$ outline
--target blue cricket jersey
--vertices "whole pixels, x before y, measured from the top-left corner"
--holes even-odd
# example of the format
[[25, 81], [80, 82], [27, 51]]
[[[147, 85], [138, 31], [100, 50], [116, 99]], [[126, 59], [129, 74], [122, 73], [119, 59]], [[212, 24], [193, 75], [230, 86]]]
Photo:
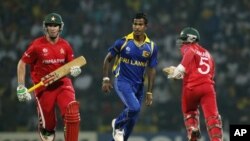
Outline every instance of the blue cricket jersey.
[[157, 63], [157, 56], [158, 48], [154, 43], [154, 42], [149, 39], [145, 33], [146, 38], [144, 42], [144, 44], [139, 47], [134, 43], [134, 40], [133, 33], [129, 34], [123, 38], [116, 40], [114, 44], [109, 48], [109, 52], [110, 52], [112, 56], [116, 57], [114, 64], [113, 69], [112, 69], [115, 76], [119, 80], [126, 80], [130, 82], [139, 84], [143, 83], [144, 77], [144, 75], [146, 67], [156, 67]]

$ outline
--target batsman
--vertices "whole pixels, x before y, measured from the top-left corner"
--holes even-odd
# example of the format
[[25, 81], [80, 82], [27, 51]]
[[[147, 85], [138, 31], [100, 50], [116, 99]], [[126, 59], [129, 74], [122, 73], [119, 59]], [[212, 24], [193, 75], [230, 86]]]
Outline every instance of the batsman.
[[182, 55], [182, 59], [179, 65], [167, 67], [163, 69], [163, 72], [167, 74], [169, 79], [183, 79], [182, 94], [182, 110], [184, 118], [184, 123], [187, 130], [188, 141], [197, 141], [200, 137], [199, 109], [200, 108], [202, 109], [205, 119], [208, 134], [211, 141], [222, 141], [223, 139], [222, 123], [220, 115], [218, 111], [216, 98], [216, 94], [214, 86], [215, 64], [214, 60], [210, 53], [203, 47], [199, 44], [200, 38], [199, 31], [192, 27], [185, 27], [181, 32], [177, 41], [180, 45], [180, 50]]
[[[19, 61], [17, 67], [17, 77], [18, 81], [17, 94], [18, 100], [21, 102], [30, 101], [32, 97], [25, 85], [25, 78], [27, 70], [25, 66], [29, 65], [31, 78], [34, 84], [39, 83], [43, 77], [57, 69], [67, 63], [73, 60], [74, 56], [72, 48], [70, 44], [64, 39], [60, 37], [60, 33], [63, 31], [64, 23], [60, 15], [56, 13], [51, 13], [46, 15], [43, 22], [43, 28], [45, 35], [37, 38], [31, 42]], [[63, 118], [65, 141], [78, 141], [78, 137], [80, 125], [80, 121], [79, 104], [75, 98], [75, 92], [70, 78], [66, 76], [58, 80], [47, 86], [42, 86], [34, 90], [34, 98], [36, 101], [39, 121], [38, 126], [38, 130], [40, 137], [42, 141], [53, 141], [55, 138], [55, 134], [57, 121], [56, 114], [56, 105], [60, 111], [61, 117]], [[81, 72], [80, 66], [72, 66], [70, 69], [70, 74], [74, 77], [78, 76]]]

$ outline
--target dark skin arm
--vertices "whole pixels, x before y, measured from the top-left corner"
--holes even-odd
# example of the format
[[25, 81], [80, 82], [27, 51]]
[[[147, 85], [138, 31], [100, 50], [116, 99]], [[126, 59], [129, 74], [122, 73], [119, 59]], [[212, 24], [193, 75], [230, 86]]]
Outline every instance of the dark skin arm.
[[[108, 53], [105, 58], [104, 60], [103, 69], [103, 78], [108, 77], [109, 79], [108, 75], [109, 73], [109, 69], [112, 61], [114, 57], [110, 54], [112, 53]], [[110, 93], [112, 88], [113, 88], [113, 87], [110, 80], [103, 80], [102, 87], [102, 91], [105, 93]]]
[[147, 72], [148, 78], [148, 84], [146, 96], [146, 100], [145, 102], [147, 106], [151, 106], [152, 104], [153, 98], [153, 94], [152, 94], [154, 82], [156, 73], [156, 69], [154, 68], [148, 68]]

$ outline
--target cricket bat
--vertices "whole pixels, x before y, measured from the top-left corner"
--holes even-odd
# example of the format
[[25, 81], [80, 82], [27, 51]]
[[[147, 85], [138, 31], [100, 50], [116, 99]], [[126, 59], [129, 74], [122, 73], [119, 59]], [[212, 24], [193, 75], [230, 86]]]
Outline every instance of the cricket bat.
[[38, 88], [42, 86], [47, 86], [51, 84], [61, 78], [69, 74], [70, 72], [70, 68], [73, 66], [77, 66], [81, 67], [87, 64], [86, 59], [82, 56], [80, 56], [71, 61], [65, 64], [52, 72], [45, 76], [41, 78], [41, 81], [30, 88], [29, 87], [28, 92], [31, 92]]

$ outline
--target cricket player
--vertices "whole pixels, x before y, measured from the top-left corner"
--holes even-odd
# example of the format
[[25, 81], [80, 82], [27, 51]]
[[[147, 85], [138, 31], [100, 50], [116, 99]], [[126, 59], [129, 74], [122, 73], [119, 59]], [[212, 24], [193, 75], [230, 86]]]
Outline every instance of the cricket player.
[[[56, 13], [51, 13], [46, 15], [43, 22], [43, 28], [46, 35], [36, 39], [32, 42], [24, 53], [19, 62], [17, 68], [18, 85], [17, 90], [17, 96], [20, 101], [27, 101], [31, 100], [31, 96], [28, 92], [25, 83], [26, 66], [29, 65], [31, 78], [34, 84], [35, 84], [41, 81], [41, 78], [60, 67], [66, 63], [74, 59], [72, 48], [67, 41], [60, 37], [60, 32], [63, 30], [64, 24], [60, 15]], [[56, 106], [58, 106], [62, 117], [64, 121], [65, 135], [65, 141], [78, 141], [78, 136], [80, 121], [79, 107], [79, 103], [75, 99], [75, 92], [71, 81], [69, 77], [64, 77], [59, 80], [55, 82], [47, 87], [42, 87], [35, 90], [35, 97], [37, 104], [37, 108], [39, 120], [39, 126], [38, 124], [39, 134], [42, 141], [53, 141], [55, 138], [56, 120], [57, 122], [55, 110]], [[70, 71], [72, 76], [77, 77], [81, 72], [80, 66], [73, 66]]]
[[[168, 78], [177, 79], [183, 79], [182, 102], [182, 110], [184, 118], [184, 122], [187, 130], [188, 140], [191, 141], [196, 141], [200, 138], [199, 119], [199, 108], [201, 105], [205, 119], [207, 130], [211, 141], [222, 141], [222, 123], [221, 118], [218, 111], [216, 99], [216, 94], [214, 86], [215, 83], [213, 79], [215, 74], [215, 64], [213, 59], [210, 53], [198, 43], [200, 39], [199, 32], [194, 28], [190, 27], [186, 27], [181, 31], [180, 36], [178, 40], [181, 46], [181, 50], [182, 58], [181, 63], [176, 67], [173, 66], [164, 68], [163, 71], [168, 74]], [[168, 70], [171, 69], [171, 71]]]
[[115, 41], [115, 42], [109, 49], [104, 61], [103, 70], [103, 79], [102, 90], [106, 93], [110, 93], [112, 86], [110, 78], [108, 75], [109, 73], [109, 67], [113, 59], [116, 58], [113, 65], [113, 72], [115, 77], [114, 81], [114, 85], [116, 92], [120, 99], [123, 103], [125, 107], [123, 111], [114, 119], [112, 120], [113, 136], [113, 141], [127, 141], [138, 118], [141, 107], [142, 101], [144, 97], [144, 76], [147, 68], [148, 84], [147, 88], [146, 97], [146, 105], [150, 106], [152, 104], [153, 96], [153, 86], [156, 72], [155, 68], [157, 65], [157, 56], [158, 48], [154, 42], [149, 39], [145, 33], [147, 27], [148, 19], [144, 13], [137, 13], [132, 20], [132, 26], [133, 32], [122, 38]]

